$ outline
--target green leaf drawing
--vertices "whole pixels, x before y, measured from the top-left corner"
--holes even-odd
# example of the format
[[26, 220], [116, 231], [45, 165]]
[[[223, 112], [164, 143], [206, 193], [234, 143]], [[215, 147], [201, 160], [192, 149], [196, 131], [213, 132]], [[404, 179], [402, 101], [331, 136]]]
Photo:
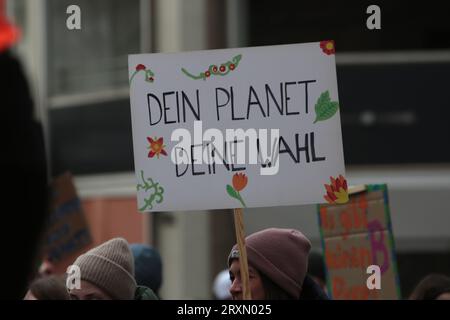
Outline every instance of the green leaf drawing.
[[319, 105], [324, 105], [330, 102], [330, 97], [328, 89], [327, 91], [323, 92], [320, 96], [316, 104], [316, 110], [318, 106]]
[[331, 101], [329, 93], [329, 91], [327, 90], [321, 94], [315, 106], [316, 118], [314, 122], [315, 123], [319, 121], [324, 121], [334, 116], [334, 115], [337, 111], [339, 107], [339, 103], [336, 101]]
[[231, 185], [227, 185], [226, 190], [227, 188], [227, 193], [232, 197], [236, 199], [241, 203], [243, 207], [246, 207], [246, 205], [239, 192], [236, 191]]
[[235, 190], [231, 185], [227, 185], [226, 187], [227, 191], [228, 194], [232, 197], [239, 200], [240, 197], [239, 196]]

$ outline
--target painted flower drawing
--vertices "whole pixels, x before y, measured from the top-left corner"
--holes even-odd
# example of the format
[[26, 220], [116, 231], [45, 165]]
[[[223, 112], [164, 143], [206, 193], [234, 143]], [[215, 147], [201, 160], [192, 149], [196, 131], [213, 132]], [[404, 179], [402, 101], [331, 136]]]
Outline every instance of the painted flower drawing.
[[148, 148], [150, 150], [147, 157], [152, 158], [155, 156], [159, 159], [160, 154], [167, 156], [167, 152], [163, 149], [166, 147], [163, 143], [163, 137], [157, 138], [155, 137], [153, 140], [151, 137], [147, 137], [147, 139], [150, 144]]
[[148, 68], [144, 65], [142, 64], [138, 64], [137, 66], [136, 64], [135, 70], [133, 74], [130, 79], [130, 85], [133, 79], [139, 72], [144, 71], [144, 79], [145, 81], [150, 83], [154, 82], [154, 73]]
[[235, 56], [229, 61], [222, 63], [219, 65], [213, 64], [209, 66], [206, 70], [198, 74], [194, 74], [190, 73], [187, 69], [181, 67], [181, 71], [187, 76], [195, 80], [201, 79], [205, 80], [214, 76], [225, 76], [237, 68], [242, 57], [242, 55], [240, 54]]
[[326, 189], [327, 193], [324, 197], [327, 202], [331, 204], [341, 204], [346, 203], [349, 201], [347, 181], [346, 180], [342, 175], [338, 175], [340, 176], [337, 178], [330, 177], [331, 184], [327, 185], [327, 184], [324, 185]]
[[246, 186], [248, 182], [248, 178], [245, 174], [241, 173], [235, 173], [232, 179], [232, 185], [233, 186], [229, 185], [226, 186], [227, 192], [230, 196], [236, 199], [241, 203], [243, 207], [246, 207], [245, 203], [240, 193]]
[[138, 64], [136, 67], [136, 71], [139, 71], [146, 70], [146, 69], [145, 65], [141, 64]]
[[320, 42], [320, 46], [323, 52], [328, 55], [335, 54], [335, 45], [333, 40], [325, 40], [327, 41], [322, 41]]

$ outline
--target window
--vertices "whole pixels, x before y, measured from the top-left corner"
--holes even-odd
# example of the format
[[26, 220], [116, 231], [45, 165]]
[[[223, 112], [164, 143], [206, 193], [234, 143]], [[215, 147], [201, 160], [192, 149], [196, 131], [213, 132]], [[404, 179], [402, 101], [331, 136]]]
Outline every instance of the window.
[[[50, 0], [47, 7], [48, 61], [48, 88], [50, 97], [59, 97], [66, 95], [100, 92], [104, 90], [114, 90], [119, 88], [128, 87], [128, 53], [140, 53], [140, 43], [139, 0], [126, 1], [114, 0], [97, 0], [93, 1], [83, 0], [76, 1], [70, 0]], [[72, 4], [77, 4], [81, 9], [82, 30], [67, 30], [66, 25], [66, 20], [68, 16], [65, 9]]]

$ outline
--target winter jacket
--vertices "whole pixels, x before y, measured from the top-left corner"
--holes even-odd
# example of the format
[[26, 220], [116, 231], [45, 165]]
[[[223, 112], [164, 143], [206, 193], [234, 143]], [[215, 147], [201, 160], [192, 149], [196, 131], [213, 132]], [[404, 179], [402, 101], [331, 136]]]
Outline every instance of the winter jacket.
[[135, 299], [133, 300], [159, 300], [159, 299], [155, 293], [149, 288], [144, 286], [138, 286], [135, 292]]

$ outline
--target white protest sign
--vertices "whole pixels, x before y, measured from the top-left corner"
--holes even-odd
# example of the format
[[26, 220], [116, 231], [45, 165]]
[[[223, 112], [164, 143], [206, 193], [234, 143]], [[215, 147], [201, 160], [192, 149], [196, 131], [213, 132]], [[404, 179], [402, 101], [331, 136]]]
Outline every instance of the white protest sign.
[[[310, 204], [326, 202], [327, 188], [323, 185], [343, 180], [345, 175], [333, 41], [324, 41], [315, 43], [164, 54], [138, 54], [129, 56], [130, 97], [138, 204], [139, 211], [175, 211]], [[336, 190], [338, 196], [331, 196], [337, 202], [346, 202], [346, 187]]]

